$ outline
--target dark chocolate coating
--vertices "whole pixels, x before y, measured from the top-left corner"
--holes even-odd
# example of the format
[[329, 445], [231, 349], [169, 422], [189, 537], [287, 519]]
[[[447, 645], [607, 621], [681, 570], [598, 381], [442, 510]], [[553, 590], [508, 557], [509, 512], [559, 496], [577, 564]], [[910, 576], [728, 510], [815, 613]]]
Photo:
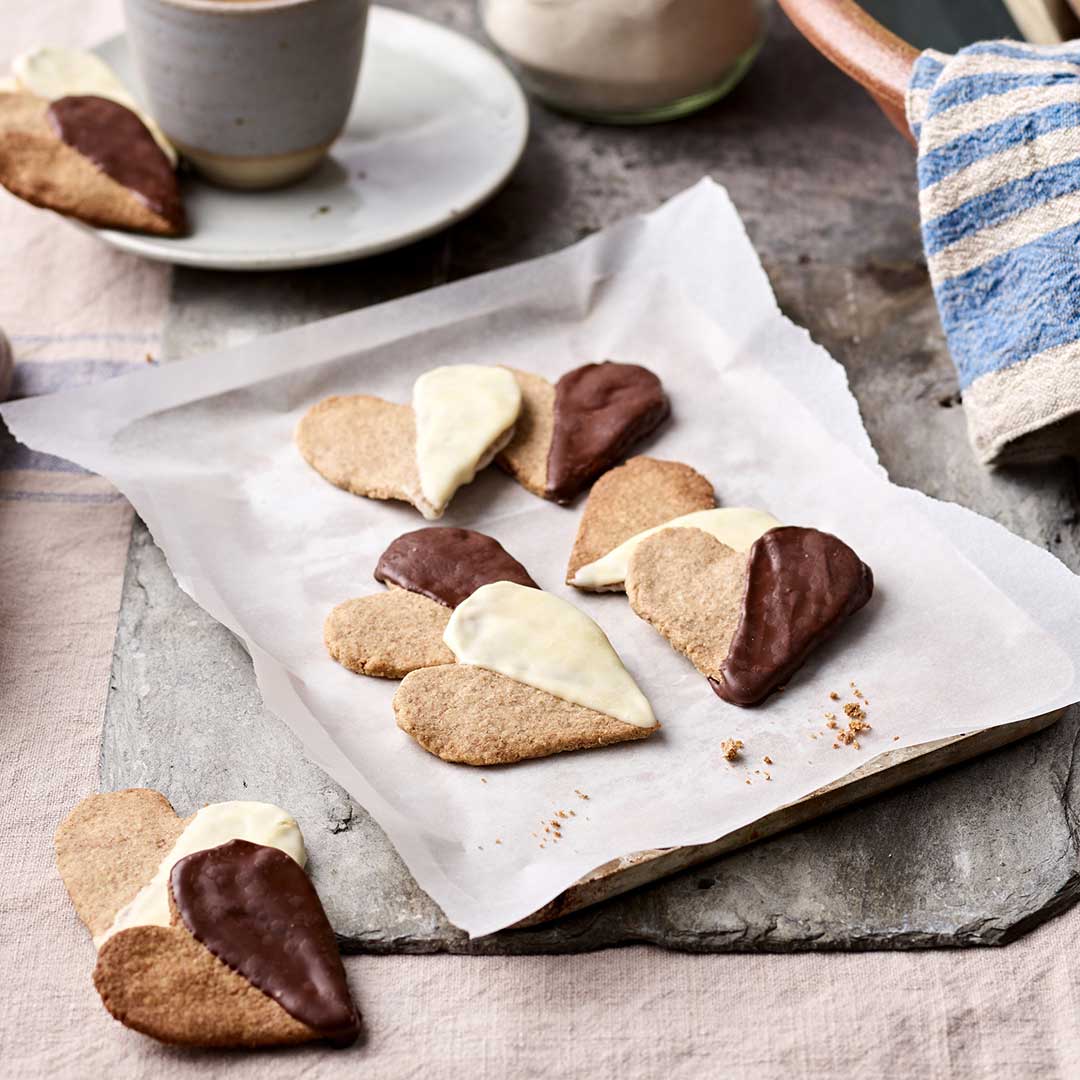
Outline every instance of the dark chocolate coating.
[[47, 111], [49, 122], [61, 140], [95, 163], [106, 175], [130, 190], [150, 209], [182, 231], [187, 225], [174, 169], [166, 156], [138, 116], [125, 106], [106, 98], [86, 95], [59, 98], [50, 105]]
[[553, 435], [547, 463], [547, 496], [558, 502], [568, 502], [619, 461], [634, 444], [655, 429], [669, 415], [669, 404], [659, 379], [644, 367], [606, 361], [580, 367], [565, 374], [556, 384]]
[[282, 1006], [294, 1018], [339, 1045], [349, 1045], [359, 1032], [359, 1018], [351, 998], [336, 941], [318, 896], [305, 871], [292, 858], [280, 850], [235, 839], [217, 847], [193, 853], [177, 861], [170, 874], [170, 891], [175, 907], [188, 931], [217, 957]]
[[779, 686], [784, 685], [816, 646], [830, 636], [846, 618], [867, 603], [873, 592], [873, 573], [846, 544], [831, 534], [803, 527], [779, 527], [768, 531], [755, 542], [748, 555], [747, 576], [741, 616], [718, 679], [709, 679], [714, 691], [723, 699], [740, 706], [758, 704]]
[[496, 539], [469, 529], [446, 527], [428, 527], [404, 534], [393, 541], [379, 559], [375, 572], [378, 581], [418, 593], [449, 607], [456, 607], [481, 586], [498, 581], [510, 581], [521, 585], [539, 588], [524, 567], [506, 551]]

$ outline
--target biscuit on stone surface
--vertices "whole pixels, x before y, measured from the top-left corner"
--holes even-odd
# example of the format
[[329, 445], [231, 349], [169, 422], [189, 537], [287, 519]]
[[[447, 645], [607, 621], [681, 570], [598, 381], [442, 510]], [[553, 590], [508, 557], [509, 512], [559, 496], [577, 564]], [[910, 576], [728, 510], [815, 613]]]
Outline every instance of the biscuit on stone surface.
[[541, 498], [546, 497], [548, 460], [554, 426], [555, 387], [547, 379], [535, 374], [509, 368], [517, 379], [522, 395], [522, 407], [513, 439], [497, 458], [498, 464], [526, 489]]
[[[140, 195], [110, 176], [92, 160], [61, 139], [48, 120], [49, 102], [26, 93], [0, 93], [0, 183], [16, 196], [36, 206], [55, 211], [97, 227], [127, 230], [165, 236], [182, 235], [187, 229], [173, 177], [169, 211], [154, 210]], [[114, 108], [130, 116], [152, 144], [171, 174], [171, 167], [152, 136], [130, 111], [112, 102]]]
[[122, 1024], [165, 1043], [206, 1047], [286, 1045], [313, 1041], [323, 1036], [290, 1016], [280, 1005], [214, 956], [182, 926], [137, 926], [118, 932], [102, 946], [93, 974], [93, 982], [107, 1010]]
[[295, 441], [303, 458], [330, 483], [353, 494], [380, 500], [401, 500], [418, 507], [421, 499], [419, 474], [416, 460], [414, 415], [410, 406], [396, 404], [368, 395], [331, 396], [313, 405], [300, 421], [295, 434]]
[[597, 560], [636, 534], [685, 514], [714, 508], [716, 504], [712, 482], [685, 464], [639, 456], [606, 473], [594, 484], [584, 509], [567, 567], [566, 580], [569, 585], [579, 568]]
[[740, 618], [747, 568], [747, 554], [735, 551], [700, 529], [666, 529], [643, 540], [631, 556], [625, 587], [632, 610], [656, 629], [706, 677], [718, 677]]
[[424, 749], [446, 761], [475, 765], [506, 764], [568, 751], [603, 746], [646, 737], [660, 727], [643, 728], [621, 721], [491, 671], [470, 664], [418, 669], [405, 678], [392, 701], [399, 727], [413, 737]]
[[111, 926], [117, 914], [153, 876], [191, 818], [180, 819], [164, 795], [149, 789], [129, 789], [121, 791], [92, 795], [80, 802], [61, 823], [55, 834], [55, 848], [58, 868], [76, 911], [93, 936], [97, 937]]
[[442, 636], [450, 617], [451, 609], [425, 596], [398, 588], [391, 588], [387, 591], [345, 601], [332, 610], [324, 625], [324, 642], [332, 658], [355, 673], [384, 678], [401, 678], [415, 669], [455, 663], [453, 654], [444, 643]]

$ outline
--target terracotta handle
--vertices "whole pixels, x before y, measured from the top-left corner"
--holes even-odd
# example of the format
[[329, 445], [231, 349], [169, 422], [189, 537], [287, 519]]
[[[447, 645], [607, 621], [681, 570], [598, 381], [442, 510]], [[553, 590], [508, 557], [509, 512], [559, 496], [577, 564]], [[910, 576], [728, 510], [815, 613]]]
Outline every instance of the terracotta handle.
[[918, 51], [881, 25], [853, 0], [779, 0], [780, 5], [795, 25], [820, 52], [868, 91], [894, 126], [911, 141], [911, 136], [905, 116], [905, 94]]

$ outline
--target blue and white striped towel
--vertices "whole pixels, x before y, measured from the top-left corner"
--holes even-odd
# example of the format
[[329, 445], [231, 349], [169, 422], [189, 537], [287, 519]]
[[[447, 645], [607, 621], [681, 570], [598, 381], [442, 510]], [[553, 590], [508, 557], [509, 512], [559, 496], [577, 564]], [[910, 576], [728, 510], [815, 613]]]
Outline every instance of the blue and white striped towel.
[[953, 56], [927, 51], [918, 59], [907, 96], [908, 120], [918, 144], [918, 181], [924, 245], [941, 318], [959, 375], [970, 436], [979, 458], [989, 464], [1042, 461], [1065, 455], [1080, 456], [1080, 42], [1048, 47], [999, 40], [972, 45]]

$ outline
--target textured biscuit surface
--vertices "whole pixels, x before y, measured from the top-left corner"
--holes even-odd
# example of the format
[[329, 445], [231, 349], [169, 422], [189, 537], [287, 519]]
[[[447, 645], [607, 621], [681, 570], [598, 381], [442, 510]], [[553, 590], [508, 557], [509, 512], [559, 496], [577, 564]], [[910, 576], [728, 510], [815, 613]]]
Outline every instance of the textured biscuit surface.
[[92, 979], [108, 1011], [121, 1023], [165, 1043], [210, 1047], [297, 1044], [321, 1038], [319, 1033], [296, 1020], [276, 1002], [222, 962], [181, 926], [138, 926], [118, 932], [101, 947]]
[[627, 597], [635, 613], [655, 627], [676, 650], [686, 655], [702, 674], [717, 679], [739, 622], [747, 574], [747, 554], [736, 552], [700, 529], [665, 529], [642, 541], [630, 559], [626, 584]]
[[332, 610], [324, 625], [324, 642], [332, 658], [350, 670], [360, 674], [389, 678], [401, 678], [416, 669], [454, 663], [454, 655], [444, 643], [442, 636], [451, 615], [451, 609], [425, 596], [398, 588], [392, 588], [388, 591], [346, 601]]
[[566, 580], [569, 585], [577, 570], [603, 556], [634, 535], [684, 514], [715, 508], [716, 502], [711, 482], [686, 464], [639, 456], [608, 472], [595, 482], [584, 509], [567, 568]]
[[0, 183], [15, 195], [34, 205], [76, 218], [93, 226], [128, 230], [168, 236], [178, 235], [184, 230], [152, 210], [133, 192], [104, 173], [89, 159], [62, 141], [49, 124], [46, 115], [49, 103], [26, 93], [0, 93]]
[[55, 834], [56, 857], [60, 873], [78, 915], [94, 936], [104, 933], [112, 924], [116, 915], [152, 878], [190, 819], [180, 819], [164, 796], [150, 789], [129, 789], [122, 791], [93, 795], [83, 800], [61, 823]]
[[300, 421], [295, 436], [298, 449], [305, 460], [329, 482], [354, 494], [381, 500], [394, 499], [420, 506], [420, 482], [416, 459], [415, 419], [412, 408], [366, 395], [331, 396], [313, 405]]
[[522, 404], [513, 439], [497, 458], [498, 464], [531, 493], [546, 498], [548, 459], [554, 428], [555, 386], [542, 377], [532, 373], [511, 369], [522, 392]]
[[407, 676], [398, 689], [393, 703], [398, 725], [428, 751], [445, 760], [473, 765], [505, 764], [559, 753], [644, 738], [660, 727], [644, 728], [628, 724], [483, 668], [467, 665], [419, 669]]

